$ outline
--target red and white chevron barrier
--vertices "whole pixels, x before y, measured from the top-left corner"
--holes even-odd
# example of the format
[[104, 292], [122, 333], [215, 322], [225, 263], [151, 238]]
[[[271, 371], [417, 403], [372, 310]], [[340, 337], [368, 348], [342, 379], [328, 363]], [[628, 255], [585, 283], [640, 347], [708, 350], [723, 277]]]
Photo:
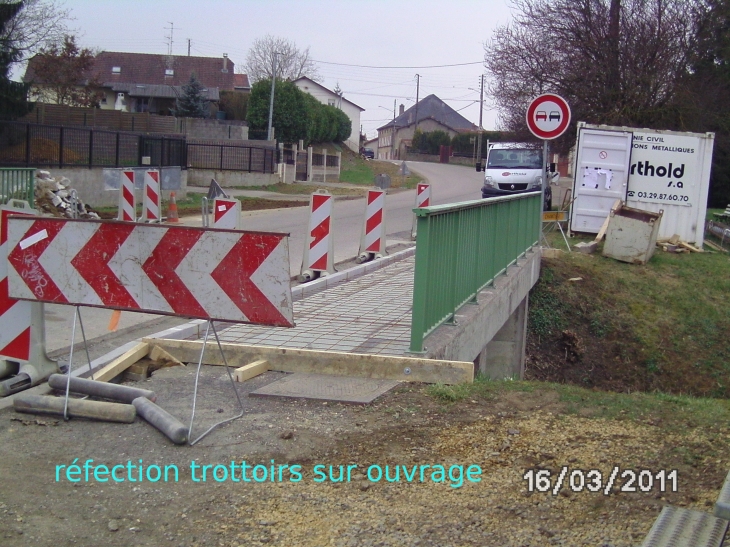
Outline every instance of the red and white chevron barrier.
[[308, 235], [305, 242], [303, 261], [299, 281], [304, 282], [313, 279], [317, 276], [317, 271], [320, 276], [334, 273], [334, 249], [332, 231], [332, 222], [333, 200], [332, 195], [323, 190], [319, 190], [310, 196], [310, 214], [308, 228]]
[[231, 198], [219, 198], [214, 199], [214, 228], [237, 230], [240, 229], [241, 221], [241, 201]]
[[375, 254], [374, 258], [380, 258], [385, 255], [386, 251], [385, 206], [385, 190], [368, 190], [365, 218], [361, 239], [359, 255], [356, 261], [363, 262], [372, 258], [371, 254]]
[[[415, 206], [417, 208], [426, 207], [430, 206], [431, 196], [431, 185], [426, 183], [417, 183], [417, 190]], [[412, 228], [412, 237], [415, 238], [417, 230], [417, 218], [414, 214]]]
[[119, 211], [118, 220], [132, 222], [136, 222], [136, 210], [135, 187], [134, 178], [136, 173], [132, 170], [122, 170], [120, 176], [120, 190]]
[[31, 339], [31, 303], [10, 298], [8, 288], [8, 263], [6, 259], [8, 251], [8, 215], [13, 214], [30, 214], [21, 210], [2, 207], [0, 211], [0, 357], [26, 361], [30, 359]]
[[278, 326], [293, 326], [292, 304], [289, 277], [288, 241], [286, 234], [212, 230], [180, 226], [133, 224], [103, 221], [23, 218], [9, 218], [8, 237], [9, 289], [11, 297], [64, 304], [80, 305]]
[[159, 223], [161, 220], [161, 205], [160, 190], [160, 174], [158, 170], [146, 170], [144, 177], [144, 187], [143, 210], [142, 218], [143, 222], [152, 223]]

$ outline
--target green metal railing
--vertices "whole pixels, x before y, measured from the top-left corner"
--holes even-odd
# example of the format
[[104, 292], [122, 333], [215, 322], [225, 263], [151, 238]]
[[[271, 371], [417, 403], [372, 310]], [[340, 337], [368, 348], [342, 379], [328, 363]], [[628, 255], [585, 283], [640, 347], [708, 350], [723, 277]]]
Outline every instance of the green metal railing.
[[0, 205], [6, 204], [9, 200], [14, 199], [27, 201], [32, 207], [34, 202], [34, 186], [36, 169], [32, 168], [0, 168]]
[[539, 241], [541, 225], [542, 200], [540, 191], [522, 194], [414, 209], [417, 219], [417, 234], [410, 352], [423, 352], [423, 339], [440, 325], [453, 319], [457, 310], [468, 302], [476, 302], [477, 294]]

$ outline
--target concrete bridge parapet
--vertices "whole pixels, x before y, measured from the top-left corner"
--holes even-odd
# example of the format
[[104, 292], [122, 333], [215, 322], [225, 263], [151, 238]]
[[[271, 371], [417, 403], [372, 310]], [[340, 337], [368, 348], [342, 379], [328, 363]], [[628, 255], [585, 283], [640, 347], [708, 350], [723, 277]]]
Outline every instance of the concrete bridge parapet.
[[495, 280], [493, 286], [484, 289], [478, 294], [477, 303], [467, 303], [456, 313], [455, 324], [443, 324], [425, 338], [424, 343], [427, 358], [475, 362], [476, 371], [493, 379], [522, 378], [524, 373], [528, 302], [529, 292], [539, 278], [541, 253], [538, 247], [535, 247]]

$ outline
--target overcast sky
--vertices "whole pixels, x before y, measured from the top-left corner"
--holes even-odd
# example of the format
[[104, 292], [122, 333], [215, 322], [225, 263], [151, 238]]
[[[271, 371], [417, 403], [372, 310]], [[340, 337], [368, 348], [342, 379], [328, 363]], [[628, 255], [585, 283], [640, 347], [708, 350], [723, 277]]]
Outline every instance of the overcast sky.
[[[170, 27], [173, 22], [173, 55], [186, 55], [190, 38], [192, 55], [219, 57], [226, 52], [237, 67], [243, 67], [248, 49], [256, 38], [269, 34], [293, 40], [300, 49], [308, 47], [324, 79], [323, 84], [331, 89], [339, 82], [345, 98], [366, 109], [361, 115], [363, 128], [370, 138], [375, 136], [377, 128], [392, 119], [394, 102], [412, 107], [416, 98], [416, 73], [421, 75], [420, 98], [435, 94], [475, 124], [479, 121], [479, 80], [483, 70], [484, 45], [496, 26], [510, 21], [509, 0], [359, 0], [103, 0], [64, 0], [75, 20], [71, 24], [78, 32], [80, 45], [101, 50], [165, 54], [168, 50]], [[483, 125], [487, 129], [495, 128], [496, 116], [486, 96]], [[456, 67], [424, 68], [435, 65], [450, 65], [472, 63]], [[405, 68], [365, 68], [361, 65], [373, 67], [409, 67]]]

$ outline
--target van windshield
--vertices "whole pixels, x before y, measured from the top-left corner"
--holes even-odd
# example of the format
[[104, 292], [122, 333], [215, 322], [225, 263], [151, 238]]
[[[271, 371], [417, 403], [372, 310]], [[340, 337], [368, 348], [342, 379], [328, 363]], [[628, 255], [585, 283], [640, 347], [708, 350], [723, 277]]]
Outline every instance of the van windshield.
[[488, 155], [487, 169], [542, 169], [542, 163], [541, 158], [542, 154], [540, 150], [528, 149], [492, 149]]

